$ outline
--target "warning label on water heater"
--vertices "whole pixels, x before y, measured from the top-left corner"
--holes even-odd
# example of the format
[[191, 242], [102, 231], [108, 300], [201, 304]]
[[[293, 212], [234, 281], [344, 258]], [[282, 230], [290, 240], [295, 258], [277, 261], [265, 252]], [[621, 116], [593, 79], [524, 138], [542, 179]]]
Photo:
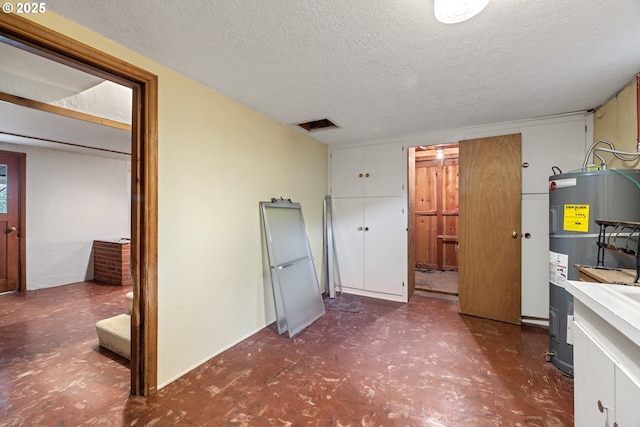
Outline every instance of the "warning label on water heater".
[[549, 265], [549, 282], [553, 284], [564, 288], [566, 282], [568, 278], [568, 255], [551, 251], [550, 250]]
[[563, 229], [567, 231], [588, 232], [589, 224], [589, 205], [581, 204], [564, 204], [564, 214]]

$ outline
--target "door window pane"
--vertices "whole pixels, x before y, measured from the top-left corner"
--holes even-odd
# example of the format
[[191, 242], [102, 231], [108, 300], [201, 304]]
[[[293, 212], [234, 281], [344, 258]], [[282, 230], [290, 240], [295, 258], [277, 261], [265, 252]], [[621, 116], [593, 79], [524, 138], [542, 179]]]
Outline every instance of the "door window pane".
[[7, 165], [5, 164], [0, 164], [0, 214], [6, 214], [7, 212]]

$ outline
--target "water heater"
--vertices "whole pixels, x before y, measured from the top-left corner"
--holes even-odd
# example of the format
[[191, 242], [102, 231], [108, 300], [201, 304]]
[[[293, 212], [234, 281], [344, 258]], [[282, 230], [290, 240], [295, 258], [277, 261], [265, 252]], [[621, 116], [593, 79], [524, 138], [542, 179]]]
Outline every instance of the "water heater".
[[[550, 250], [549, 275], [550, 297], [549, 326], [549, 354], [552, 363], [566, 374], [573, 376], [573, 354], [572, 335], [567, 330], [572, 327], [573, 305], [572, 297], [564, 288], [564, 280], [578, 280], [578, 271], [573, 264], [596, 266], [598, 255], [598, 238], [600, 227], [595, 221], [599, 219], [608, 220], [640, 222], [640, 170], [636, 169], [612, 170], [583, 171], [560, 174], [549, 177], [549, 239]], [[605, 263], [606, 267], [629, 268], [635, 269], [635, 259], [624, 254], [606, 253]]]

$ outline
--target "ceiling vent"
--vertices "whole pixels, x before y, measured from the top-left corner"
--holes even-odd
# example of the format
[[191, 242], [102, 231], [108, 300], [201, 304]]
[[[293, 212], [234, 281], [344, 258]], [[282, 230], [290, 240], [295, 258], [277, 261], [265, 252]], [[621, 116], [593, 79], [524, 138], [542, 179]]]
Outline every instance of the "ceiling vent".
[[325, 129], [332, 128], [338, 128], [338, 126], [327, 118], [317, 120], [296, 124], [309, 132]]

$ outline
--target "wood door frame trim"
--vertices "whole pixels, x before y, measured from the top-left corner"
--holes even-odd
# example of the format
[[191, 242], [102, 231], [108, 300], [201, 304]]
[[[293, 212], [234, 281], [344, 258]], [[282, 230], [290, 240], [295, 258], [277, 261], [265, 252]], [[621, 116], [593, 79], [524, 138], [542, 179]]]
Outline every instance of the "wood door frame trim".
[[157, 255], [158, 251], [157, 226], [157, 181], [158, 77], [146, 71], [34, 22], [13, 14], [0, 14], [0, 40], [12, 45], [83, 71], [129, 87], [133, 89], [131, 183], [131, 237], [132, 243], [131, 264], [134, 287], [134, 301], [131, 319], [131, 393], [135, 395], [152, 395], [157, 391]]
[[26, 154], [12, 151], [0, 151], [0, 156], [16, 158], [18, 162], [19, 196], [18, 206], [19, 208], [18, 218], [19, 224], [18, 228], [19, 236], [19, 276], [18, 289], [20, 293], [26, 290], [26, 232], [25, 228], [26, 220]]
[[47, 112], [75, 119], [127, 131], [131, 131], [131, 125], [113, 120], [89, 114], [66, 108], [60, 107], [42, 102], [9, 94], [0, 91], [0, 100], [24, 107]]
[[407, 160], [408, 164], [407, 173], [407, 177], [408, 181], [407, 186], [408, 219], [407, 223], [408, 241], [408, 252], [407, 261], [408, 275], [407, 280], [408, 284], [407, 297], [407, 303], [415, 291], [415, 271], [416, 263], [415, 250], [416, 244], [414, 219], [415, 215], [415, 175], [416, 147], [409, 147], [407, 151]]

